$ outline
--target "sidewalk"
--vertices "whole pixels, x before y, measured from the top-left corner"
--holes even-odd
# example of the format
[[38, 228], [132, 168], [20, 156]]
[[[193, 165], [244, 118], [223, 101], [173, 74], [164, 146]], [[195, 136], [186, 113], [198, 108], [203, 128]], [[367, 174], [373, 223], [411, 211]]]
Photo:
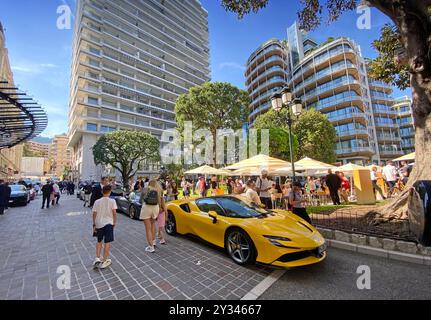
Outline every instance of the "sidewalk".
[[[143, 252], [146, 245], [143, 222], [135, 221], [119, 213], [112, 253], [113, 266], [106, 270], [93, 270], [92, 264], [95, 254], [95, 241], [92, 235], [92, 219], [90, 209], [83, 208], [83, 203], [74, 196], [63, 196], [58, 207], [40, 210], [41, 199], [39, 198], [26, 207], [11, 208], [0, 220], [0, 299], [114, 299], [165, 299], [241, 299], [274, 270], [260, 266], [242, 267], [235, 264], [224, 252], [189, 237], [168, 237], [168, 246], [158, 247], [155, 254]], [[71, 267], [71, 290], [60, 290], [57, 286], [57, 279], [63, 275], [56, 270], [61, 266]]]

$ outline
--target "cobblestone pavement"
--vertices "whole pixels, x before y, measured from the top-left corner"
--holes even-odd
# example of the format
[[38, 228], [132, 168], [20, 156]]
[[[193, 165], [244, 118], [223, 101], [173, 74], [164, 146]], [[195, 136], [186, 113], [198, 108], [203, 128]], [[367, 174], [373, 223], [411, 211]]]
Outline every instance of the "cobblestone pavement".
[[[74, 196], [63, 196], [59, 206], [44, 210], [40, 210], [41, 198], [37, 199], [26, 207], [10, 208], [4, 216], [0, 216], [0, 299], [30, 299], [113, 300], [136, 299], [149, 300], [190, 299], [194, 300], [219, 299], [235, 300], [241, 298], [274, 270], [261, 266], [241, 267], [235, 264], [223, 251], [188, 237], [168, 237], [168, 246], [158, 247], [157, 252], [152, 254], [144, 251], [146, 244], [143, 222], [132, 220], [123, 214], [119, 214], [111, 256], [113, 263], [110, 268], [103, 270], [93, 270], [92, 265], [95, 255], [95, 240], [92, 236], [92, 223], [91, 210], [83, 207], [83, 203]], [[60, 266], [69, 266], [71, 271], [71, 285], [69, 290], [58, 290], [57, 281], [62, 275]]]

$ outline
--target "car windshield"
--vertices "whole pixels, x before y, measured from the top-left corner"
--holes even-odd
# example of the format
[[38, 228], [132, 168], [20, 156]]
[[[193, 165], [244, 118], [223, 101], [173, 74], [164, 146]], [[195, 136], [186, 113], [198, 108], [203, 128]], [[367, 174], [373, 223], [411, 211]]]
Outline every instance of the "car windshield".
[[25, 186], [19, 185], [11, 185], [10, 188], [11, 186], [11, 191], [16, 192], [25, 192], [27, 189], [26, 190]]
[[267, 216], [270, 212], [242, 199], [234, 197], [222, 197], [217, 199], [217, 201], [224, 210], [228, 217], [239, 218], [249, 218]]

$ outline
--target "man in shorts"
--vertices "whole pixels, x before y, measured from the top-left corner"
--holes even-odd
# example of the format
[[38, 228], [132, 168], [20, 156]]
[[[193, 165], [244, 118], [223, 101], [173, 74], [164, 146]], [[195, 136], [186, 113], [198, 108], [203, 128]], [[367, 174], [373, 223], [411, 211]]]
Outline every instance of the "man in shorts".
[[[117, 219], [117, 212], [116, 214], [117, 206], [115, 200], [110, 198], [112, 188], [109, 184], [102, 188], [103, 197], [99, 199], [94, 203], [93, 210], [93, 235], [97, 237], [96, 252], [96, 257], [93, 265], [101, 269], [105, 269], [111, 265], [110, 252], [111, 243], [114, 241], [114, 229]], [[100, 257], [102, 249], [102, 240], [105, 244], [103, 258]]]

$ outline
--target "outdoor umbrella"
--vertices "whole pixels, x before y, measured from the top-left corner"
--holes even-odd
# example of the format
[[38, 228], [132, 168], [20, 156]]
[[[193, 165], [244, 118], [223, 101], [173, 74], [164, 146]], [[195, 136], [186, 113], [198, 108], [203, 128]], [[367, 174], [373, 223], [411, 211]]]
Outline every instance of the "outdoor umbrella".
[[295, 169], [298, 165], [298, 168], [303, 168], [302, 170], [310, 171], [315, 170], [315, 171], [332, 169], [336, 169], [336, 167], [332, 165], [321, 162], [307, 157], [295, 163]]
[[405, 155], [399, 158], [393, 160], [394, 162], [409, 161], [415, 160], [415, 152], [413, 152], [413, 153]]
[[225, 170], [217, 169], [207, 165], [205, 165], [198, 168], [185, 172], [185, 174], [192, 175], [229, 175], [230, 173]]
[[239, 162], [235, 164], [229, 166], [223, 169], [234, 170], [248, 168], [258, 168], [261, 170], [265, 170], [270, 171], [281, 168], [286, 167], [290, 167], [291, 165], [289, 162], [279, 159], [271, 157], [266, 155], [261, 154], [256, 156]]
[[345, 174], [352, 174], [354, 170], [368, 169], [368, 168], [358, 165], [352, 163], [348, 163], [348, 164], [341, 166], [337, 168], [336, 169], [336, 170], [344, 173]]

